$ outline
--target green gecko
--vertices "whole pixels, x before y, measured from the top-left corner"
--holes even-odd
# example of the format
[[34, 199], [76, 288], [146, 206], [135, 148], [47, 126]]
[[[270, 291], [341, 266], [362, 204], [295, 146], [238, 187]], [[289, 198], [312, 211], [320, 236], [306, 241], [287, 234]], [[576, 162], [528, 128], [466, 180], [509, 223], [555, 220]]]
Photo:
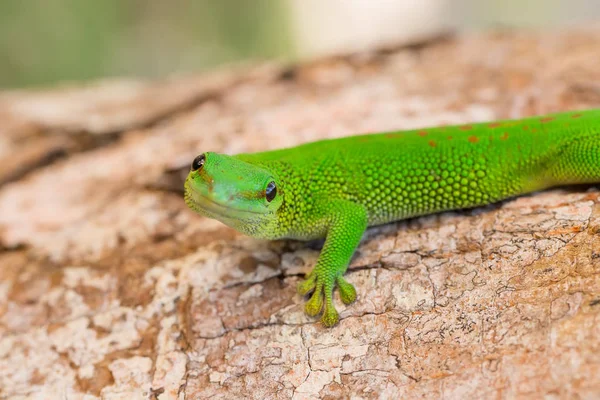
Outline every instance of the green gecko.
[[600, 182], [600, 109], [513, 120], [372, 134], [319, 141], [281, 150], [231, 156], [210, 152], [195, 157], [185, 184], [185, 202], [193, 210], [205, 216], [216, 219], [250, 236], [266, 239], [290, 238], [304, 240], [325, 238], [324, 246], [314, 268], [298, 286], [300, 295], [312, 294], [305, 306], [305, 312], [312, 317], [322, 313], [322, 322], [328, 327], [337, 324], [339, 317], [331, 299], [336, 285], [343, 303], [350, 304], [356, 299], [356, 289], [342, 277], [367, 227], [415, 216], [449, 210], [480, 206], [518, 195], [559, 185]]

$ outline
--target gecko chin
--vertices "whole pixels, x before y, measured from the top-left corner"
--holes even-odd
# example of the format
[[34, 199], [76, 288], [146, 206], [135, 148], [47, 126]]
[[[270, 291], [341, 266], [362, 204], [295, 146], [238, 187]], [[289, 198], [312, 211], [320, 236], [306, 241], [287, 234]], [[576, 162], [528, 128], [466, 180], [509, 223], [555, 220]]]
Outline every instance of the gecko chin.
[[184, 198], [186, 205], [191, 209], [201, 215], [218, 220], [226, 225], [250, 236], [264, 238], [268, 238], [265, 234], [272, 222], [276, 220], [274, 213], [270, 209], [256, 210], [246, 209], [239, 207], [235, 207], [228, 203], [220, 202], [210, 197], [197, 188], [189, 178], [185, 183]]
[[185, 183], [184, 199], [187, 205], [196, 212], [203, 214], [207, 213], [219, 217], [218, 219], [224, 218], [225, 219], [233, 218], [240, 219], [250, 219], [254, 216], [258, 216], [267, 214], [269, 210], [260, 211], [237, 208], [225, 203], [222, 203], [197, 190], [188, 179]]

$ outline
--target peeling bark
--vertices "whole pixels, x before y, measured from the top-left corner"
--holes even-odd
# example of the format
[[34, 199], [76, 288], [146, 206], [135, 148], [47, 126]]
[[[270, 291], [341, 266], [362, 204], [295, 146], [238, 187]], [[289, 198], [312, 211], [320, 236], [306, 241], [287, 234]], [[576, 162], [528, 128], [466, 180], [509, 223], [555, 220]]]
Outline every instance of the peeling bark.
[[493, 119], [600, 106], [597, 50], [600, 46], [600, 31], [586, 30], [555, 34], [507, 33], [440, 40], [421, 46], [322, 60], [286, 69], [271, 65], [157, 83], [101, 82], [90, 86], [0, 94], [0, 386], [1, 398], [296, 398], [539, 398], [592, 398], [600, 396], [600, 204], [598, 186], [557, 189], [474, 210], [423, 217], [369, 229], [347, 274], [360, 296], [351, 307], [338, 302], [342, 322], [328, 330], [303, 314], [303, 300], [295, 294], [295, 285], [317, 260], [318, 244], [287, 241], [268, 242], [245, 237], [219, 223], [199, 217], [186, 209], [179, 192], [187, 164], [204, 149], [231, 153], [277, 148], [314, 140], [365, 132]]

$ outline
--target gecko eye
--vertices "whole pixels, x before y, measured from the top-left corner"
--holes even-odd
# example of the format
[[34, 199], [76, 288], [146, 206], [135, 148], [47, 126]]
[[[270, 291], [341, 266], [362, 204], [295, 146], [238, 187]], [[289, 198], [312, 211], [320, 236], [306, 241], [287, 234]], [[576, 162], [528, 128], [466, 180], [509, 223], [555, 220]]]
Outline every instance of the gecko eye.
[[267, 186], [265, 192], [266, 199], [269, 203], [270, 202], [275, 198], [277, 191], [275, 182], [271, 181]]
[[205, 162], [205, 155], [203, 154], [201, 154], [194, 159], [191, 165], [191, 170], [194, 171], [201, 169]]

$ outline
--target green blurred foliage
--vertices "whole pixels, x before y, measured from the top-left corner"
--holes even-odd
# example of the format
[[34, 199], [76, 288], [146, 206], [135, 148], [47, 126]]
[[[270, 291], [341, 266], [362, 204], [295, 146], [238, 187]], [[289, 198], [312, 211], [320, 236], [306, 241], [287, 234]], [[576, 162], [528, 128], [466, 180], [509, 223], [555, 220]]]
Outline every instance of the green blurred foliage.
[[[0, 0], [0, 88], [38, 86], [63, 81], [78, 81], [117, 76], [154, 77], [202, 70], [224, 63], [250, 59], [281, 58], [289, 59], [297, 55], [294, 51], [291, 22], [294, 3], [304, 0]], [[452, 5], [447, 19], [459, 29], [476, 29], [530, 27], [556, 28], [564, 24], [574, 25], [600, 17], [600, 0], [442, 0]], [[338, 28], [351, 34], [356, 27], [349, 24]], [[315, 13], [324, 11], [314, 1]], [[343, 5], [351, 8], [353, 0], [347, 0]], [[371, 0], [374, 8], [382, 0]], [[404, 29], [400, 21], [397, 29]]]
[[61, 81], [86, 80], [100, 77], [121, 76], [152, 77], [205, 69], [220, 64], [248, 58], [269, 58], [290, 55], [290, 36], [286, 19], [285, 3], [276, 0], [33, 0], [0, 0], [0, 87], [36, 86]]

